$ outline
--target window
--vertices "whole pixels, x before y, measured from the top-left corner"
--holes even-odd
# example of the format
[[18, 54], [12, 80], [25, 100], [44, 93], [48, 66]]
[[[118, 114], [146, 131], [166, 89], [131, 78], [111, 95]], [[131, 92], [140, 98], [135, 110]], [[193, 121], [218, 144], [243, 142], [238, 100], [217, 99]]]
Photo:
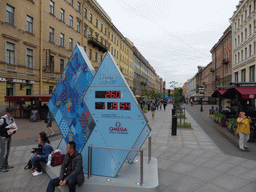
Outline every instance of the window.
[[73, 48], [73, 39], [71, 37], [69, 40], [69, 50], [71, 50], [72, 52]]
[[249, 16], [251, 13], [251, 4], [249, 7]]
[[103, 32], [103, 24], [101, 24], [101, 32]]
[[90, 48], [89, 53], [89, 58], [91, 61], [92, 57], [92, 50]]
[[247, 48], [245, 48], [245, 59], [247, 59]]
[[92, 24], [92, 14], [90, 12], [90, 21]]
[[50, 55], [50, 59], [49, 63], [50, 65], [50, 69], [53, 74], [54, 70], [54, 56]]
[[87, 20], [87, 10], [88, 9], [84, 8], [84, 16]]
[[251, 57], [251, 45], [249, 45], [249, 57]]
[[60, 59], [60, 73], [63, 74], [64, 70], [64, 59]]
[[95, 52], [95, 62], [99, 61], [98, 60], [97, 52]]
[[54, 42], [54, 29], [50, 27], [49, 30], [49, 38], [50, 36], [49, 40], [50, 42]]
[[74, 28], [73, 27], [73, 18], [70, 14], [70, 27]]
[[27, 16], [27, 32], [32, 33], [33, 33], [33, 18], [29, 16]]
[[31, 49], [27, 49], [27, 57], [26, 55], [27, 59], [27, 67], [29, 68], [33, 68], [33, 50]]
[[6, 87], [6, 96], [13, 96], [13, 84], [7, 84]]
[[253, 35], [252, 34], [251, 25], [249, 25], [249, 36]]
[[84, 50], [86, 53], [86, 46], [84, 46]]
[[55, 3], [51, 0], [50, 1], [50, 14], [54, 15]]
[[98, 28], [98, 19], [96, 19], [96, 28]]
[[60, 14], [61, 12], [60, 19], [60, 20], [64, 22], [65, 20], [65, 10], [61, 9]]
[[243, 49], [241, 52], [241, 61], [243, 61]]
[[26, 95], [32, 95], [32, 91], [31, 86], [27, 86], [26, 89]]
[[103, 59], [103, 55], [101, 55], [100, 57], [101, 59], [101, 63]]
[[88, 27], [84, 26], [84, 35], [86, 38], [87, 34], [87, 28]]
[[105, 35], [107, 35], [107, 29], [105, 27]]
[[15, 44], [13, 44], [9, 42], [7, 42], [6, 47], [6, 63], [9, 64], [15, 64]]
[[80, 2], [78, 2], [77, 7], [78, 12], [80, 13], [81, 11], [81, 6]]
[[77, 32], [81, 33], [80, 32], [80, 22], [77, 22]]
[[60, 33], [60, 46], [63, 47], [64, 47], [64, 34]]
[[246, 70], [244, 69], [242, 70], [241, 71], [241, 82], [246, 82]]
[[73, 5], [73, 0], [70, 0], [70, 5], [74, 6]]
[[245, 28], [245, 39], [247, 39], [247, 28]]
[[6, 5], [6, 22], [11, 25], [14, 25], [14, 8], [12, 6], [8, 5]]
[[252, 66], [249, 68], [250, 72], [250, 76], [249, 79], [250, 77], [249, 81], [251, 82], [254, 82], [255, 78], [255, 66]]
[[49, 86], [49, 94], [52, 94], [54, 89], [54, 86]]

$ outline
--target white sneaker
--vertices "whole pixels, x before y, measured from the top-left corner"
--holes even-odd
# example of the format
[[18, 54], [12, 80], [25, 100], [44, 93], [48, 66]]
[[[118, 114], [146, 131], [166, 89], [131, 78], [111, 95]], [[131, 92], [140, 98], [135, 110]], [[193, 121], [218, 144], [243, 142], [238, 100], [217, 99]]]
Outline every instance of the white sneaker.
[[32, 173], [33, 176], [37, 176], [42, 174], [44, 172], [38, 172], [36, 171]]
[[56, 133], [54, 132], [53, 132], [49, 135], [54, 135]]

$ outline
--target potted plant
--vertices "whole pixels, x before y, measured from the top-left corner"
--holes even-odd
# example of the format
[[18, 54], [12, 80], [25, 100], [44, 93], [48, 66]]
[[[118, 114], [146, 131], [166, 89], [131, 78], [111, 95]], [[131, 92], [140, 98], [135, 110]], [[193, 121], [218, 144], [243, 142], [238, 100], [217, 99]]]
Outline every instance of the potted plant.
[[229, 132], [233, 134], [234, 134], [237, 128], [237, 122], [236, 118], [230, 118], [229, 120], [228, 118], [227, 127]]

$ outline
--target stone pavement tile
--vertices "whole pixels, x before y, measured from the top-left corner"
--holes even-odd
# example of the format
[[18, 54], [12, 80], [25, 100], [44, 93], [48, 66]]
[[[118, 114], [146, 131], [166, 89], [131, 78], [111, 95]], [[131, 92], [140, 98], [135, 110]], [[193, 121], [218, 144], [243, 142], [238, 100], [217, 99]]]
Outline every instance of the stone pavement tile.
[[214, 170], [219, 171], [224, 173], [229, 170], [235, 167], [237, 165], [232, 164], [229, 164], [225, 162], [220, 164], [215, 167], [214, 166]]
[[167, 159], [158, 158], [157, 160], [158, 164], [158, 168], [161, 169], [165, 170], [170, 168], [173, 164], [178, 163], [176, 161], [166, 160]]
[[181, 191], [188, 192], [192, 192], [196, 189], [200, 187], [205, 184], [205, 183], [197, 178], [195, 178], [190, 176], [186, 176], [184, 177], [183, 177], [172, 185], [172, 189], [178, 192]]
[[14, 189], [24, 188], [28, 185], [31, 184], [30, 179], [31, 181], [31, 177], [27, 177], [27, 174], [17, 174], [12, 180], [11, 182], [13, 183], [9, 186], [8, 190], [9, 188], [9, 190]]
[[182, 154], [187, 154], [191, 152], [191, 149], [189, 149], [185, 147], [181, 148], [178, 152], [177, 150], [177, 153]]
[[189, 163], [191, 164], [198, 165], [199, 166], [204, 163], [210, 160], [208, 158], [200, 157], [202, 156], [198, 157]]
[[255, 192], [256, 186], [256, 182], [253, 182], [249, 184], [245, 186], [244, 186], [234, 192]]
[[173, 156], [174, 156], [175, 153], [170, 151], [165, 151], [165, 152], [161, 154], [162, 155], [157, 158], [161, 158], [164, 159], [169, 159]]
[[194, 156], [198, 156], [203, 154], [205, 151], [200, 149], [196, 149], [192, 150], [189, 154]]
[[176, 153], [172, 156], [171, 155], [169, 159], [168, 157], [168, 160], [177, 161], [182, 160], [180, 159], [187, 155], [188, 154]]
[[237, 166], [233, 168], [226, 172], [226, 174], [233, 175], [231, 176], [239, 177], [244, 174], [250, 171], [251, 169], [244, 167], [243, 167], [239, 165], [240, 166]]
[[199, 167], [195, 169], [188, 174], [188, 176], [191, 176], [199, 179], [205, 182], [208, 182], [215, 178], [216, 178], [221, 175], [221, 173], [217, 171], [215, 171], [211, 169], [203, 167]]
[[183, 174], [187, 174], [196, 168], [198, 167], [195, 165], [184, 163], [176, 162], [178, 163], [173, 164], [168, 170], [172, 172]]
[[184, 146], [190, 149], [199, 149], [200, 147], [200, 145], [194, 144], [196, 145], [189, 144], [191, 145], [186, 145]]
[[206, 184], [200, 187], [194, 191], [192, 192], [230, 192], [224, 189], [209, 183]]
[[6, 174], [4, 173], [0, 173], [0, 191], [6, 191], [10, 188], [9, 187], [12, 183], [12, 177], [8, 176], [10, 177], [6, 176]]
[[229, 155], [226, 155], [222, 153], [220, 153], [216, 155], [211, 158], [213, 160], [215, 160], [223, 162], [231, 158]]
[[198, 157], [190, 155], [186, 155], [186, 156], [182, 158], [179, 162], [184, 163], [189, 163]]
[[209, 158], [209, 159], [221, 153], [218, 152], [207, 151], [200, 156], [202, 157]]
[[228, 160], [224, 162], [230, 164], [230, 163], [236, 165], [240, 164], [245, 161], [246, 161], [246, 159], [239, 157], [232, 156], [229, 160]]
[[166, 187], [170, 187], [172, 185], [180, 179], [185, 176], [184, 174], [176, 173], [166, 170], [167, 171], [161, 171], [160, 169], [159, 174], [159, 185], [162, 186], [162, 185]]
[[231, 176], [227, 174], [222, 174], [222, 175], [216, 178], [209, 182], [212, 183], [210, 184], [216, 185], [220, 187], [230, 191], [234, 191], [240, 189], [240, 188], [245, 186], [249, 184], [250, 182], [247, 181], [240, 178]]
[[201, 166], [209, 168], [213, 168], [217, 166], [222, 163], [222, 162], [214, 160], [210, 160], [206, 162], [201, 165]]
[[247, 160], [243, 162], [238, 166], [248, 167], [246, 168], [251, 168], [251, 169], [256, 167], [256, 163], [255, 160]]
[[256, 169], [252, 169], [254, 170], [250, 170], [249, 172], [245, 173], [242, 175], [240, 175], [240, 177], [248, 181], [255, 181], [256, 179]]

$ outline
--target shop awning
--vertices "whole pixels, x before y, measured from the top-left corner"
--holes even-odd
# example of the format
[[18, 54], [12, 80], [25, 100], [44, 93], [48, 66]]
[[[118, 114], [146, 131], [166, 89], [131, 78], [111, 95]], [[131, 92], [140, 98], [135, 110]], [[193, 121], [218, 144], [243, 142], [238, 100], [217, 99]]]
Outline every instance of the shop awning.
[[226, 91], [228, 92], [225, 92], [223, 96], [226, 98], [234, 99], [237, 93], [237, 92], [241, 94], [243, 100], [244, 99], [256, 99], [256, 87], [233, 87], [235, 88], [231, 88]]
[[227, 90], [228, 89], [220, 89], [222, 90], [218, 90], [214, 91], [212, 95], [210, 96], [214, 97], [218, 97], [223, 95]]
[[5, 101], [14, 102], [28, 102], [34, 100], [38, 100], [40, 102], [49, 102], [49, 101], [51, 97], [51, 95], [30, 95], [26, 96], [5, 96]]

